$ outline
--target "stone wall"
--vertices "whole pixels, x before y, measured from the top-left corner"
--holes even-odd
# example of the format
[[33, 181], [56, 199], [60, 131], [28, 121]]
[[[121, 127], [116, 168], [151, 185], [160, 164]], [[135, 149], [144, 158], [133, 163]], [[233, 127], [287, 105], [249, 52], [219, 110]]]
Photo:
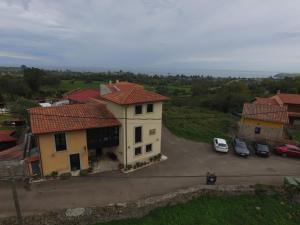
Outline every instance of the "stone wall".
[[[241, 124], [240, 122], [239, 126], [238, 135], [241, 137], [251, 140], [260, 140], [264, 139], [271, 140], [275, 140], [282, 139], [283, 137], [283, 128], [275, 128], [263, 126], [259, 126], [246, 124]], [[255, 127], [260, 127], [261, 129], [260, 134], [255, 134]]]
[[[132, 202], [127, 202], [107, 205], [103, 207], [83, 208], [79, 208], [69, 209], [46, 213], [37, 215], [27, 216], [23, 218], [25, 225], [86, 225], [113, 220], [137, 217], [141, 217], [147, 214], [152, 210], [158, 207], [163, 207], [169, 205], [173, 205], [186, 202], [199, 196], [208, 194], [219, 195], [228, 194], [232, 195], [247, 194], [254, 194], [255, 190], [253, 186], [239, 185], [214, 186], [202, 185], [195, 186], [166, 194], [148, 198]], [[0, 218], [0, 225], [17, 225], [15, 217]]]

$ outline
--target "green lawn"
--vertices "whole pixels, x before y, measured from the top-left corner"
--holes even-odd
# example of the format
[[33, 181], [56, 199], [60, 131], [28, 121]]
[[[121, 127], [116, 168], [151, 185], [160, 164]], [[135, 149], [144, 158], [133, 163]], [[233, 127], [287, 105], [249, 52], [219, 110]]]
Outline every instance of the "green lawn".
[[292, 130], [290, 131], [293, 139], [294, 140], [300, 143], [300, 130]]
[[89, 83], [87, 83], [83, 81], [76, 81], [66, 80], [62, 80], [58, 88], [62, 90], [72, 90], [77, 89], [94, 88], [99, 88], [100, 86], [100, 82], [98, 81], [93, 81]]
[[61, 80], [60, 84], [56, 86], [43, 86], [43, 90], [46, 91], [58, 92], [62, 92], [62, 93], [77, 89], [95, 88], [100, 87], [100, 82], [96, 81], [93, 81], [89, 83], [87, 83], [83, 81], [62, 80]]
[[229, 133], [232, 132], [235, 126], [238, 119], [230, 114], [228, 114], [216, 111], [211, 111], [203, 108], [197, 107], [178, 107], [165, 105], [167, 106], [164, 109], [164, 123], [169, 130], [176, 135], [189, 139], [197, 141], [210, 143], [214, 137], [227, 138], [227, 140], [230, 136]]
[[243, 196], [232, 196], [212, 197], [205, 196], [191, 201], [187, 203], [174, 206], [156, 209], [146, 216], [142, 218], [134, 219], [128, 219], [103, 223], [99, 223], [96, 225], [300, 225], [300, 204], [286, 202], [279, 197], [263, 196], [251, 196], [245, 195]]
[[3, 121], [11, 119], [13, 117], [9, 114], [5, 114], [5, 115], [0, 114], [0, 130], [10, 130], [14, 128], [7, 126], [5, 126], [1, 123], [3, 123]]

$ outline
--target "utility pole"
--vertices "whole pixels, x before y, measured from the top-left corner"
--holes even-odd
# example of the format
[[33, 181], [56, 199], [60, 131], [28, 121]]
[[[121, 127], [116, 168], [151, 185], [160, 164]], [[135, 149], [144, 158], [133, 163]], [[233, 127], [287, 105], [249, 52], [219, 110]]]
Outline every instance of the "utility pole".
[[19, 225], [23, 225], [22, 217], [21, 212], [18, 196], [16, 186], [15, 176], [14, 172], [13, 167], [11, 167], [9, 168], [10, 178], [11, 187], [14, 203], [16, 211], [17, 219], [17, 224]]

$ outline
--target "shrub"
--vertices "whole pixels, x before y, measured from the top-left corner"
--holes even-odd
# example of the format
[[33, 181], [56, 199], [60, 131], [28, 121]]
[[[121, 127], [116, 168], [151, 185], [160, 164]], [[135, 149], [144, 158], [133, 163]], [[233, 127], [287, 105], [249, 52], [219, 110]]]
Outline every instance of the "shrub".
[[132, 164], [131, 166], [130, 164], [126, 166], [126, 170], [131, 170], [132, 168]]
[[159, 161], [161, 159], [162, 155], [161, 153], [158, 154], [150, 158], [151, 163], [153, 161]]
[[53, 171], [51, 174], [52, 177], [55, 178], [58, 176], [58, 172], [57, 171]]
[[90, 173], [93, 172], [93, 167], [90, 166], [88, 169], [89, 174]]
[[61, 180], [65, 180], [71, 178], [72, 174], [70, 172], [66, 172], [66, 173], [59, 174], [61, 175], [59, 176]]
[[80, 176], [87, 176], [88, 174], [88, 169], [82, 169], [84, 170], [80, 170]]
[[132, 164], [131, 166], [130, 164], [126, 166], [126, 168], [127, 170], [131, 170], [132, 168]]

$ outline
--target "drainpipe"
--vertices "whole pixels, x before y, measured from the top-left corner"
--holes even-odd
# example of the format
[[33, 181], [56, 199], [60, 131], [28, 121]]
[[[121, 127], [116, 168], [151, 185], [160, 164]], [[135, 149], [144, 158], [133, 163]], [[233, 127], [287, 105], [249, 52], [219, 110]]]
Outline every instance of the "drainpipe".
[[127, 166], [127, 105], [125, 108], [125, 169]]

